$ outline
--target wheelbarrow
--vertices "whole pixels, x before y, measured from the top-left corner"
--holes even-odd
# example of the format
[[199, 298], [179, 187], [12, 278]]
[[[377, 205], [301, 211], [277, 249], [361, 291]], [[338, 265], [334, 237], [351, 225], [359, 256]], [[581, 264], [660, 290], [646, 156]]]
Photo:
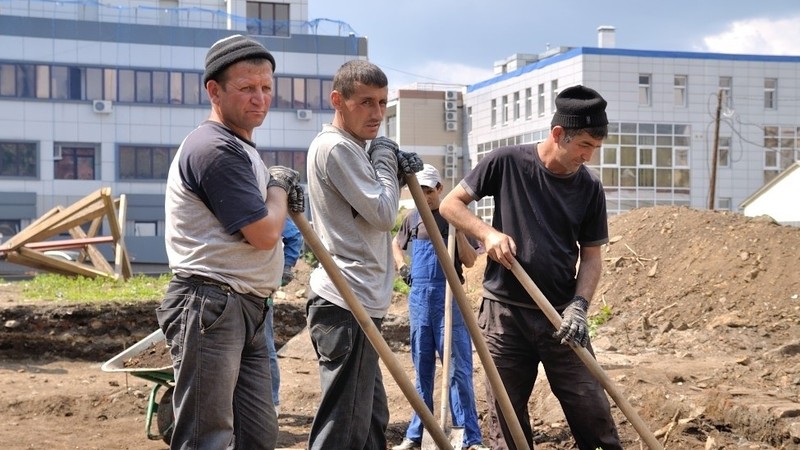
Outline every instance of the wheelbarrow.
[[[149, 335], [102, 365], [101, 370], [108, 372], [122, 372], [129, 373], [134, 376], [155, 383], [151, 390], [148, 400], [145, 425], [145, 430], [148, 440], [163, 440], [166, 444], [170, 443], [174, 422], [174, 415], [172, 405], [172, 395], [174, 388], [174, 373], [168, 353], [162, 366], [157, 356], [144, 357], [153, 353], [162, 351], [166, 346], [166, 341], [162, 331], [158, 329]], [[153, 431], [153, 421], [154, 415], [156, 419], [157, 433]], [[143, 364], [130, 364], [134, 359], [141, 360]], [[158, 394], [162, 387], [166, 389], [159, 399]], [[152, 361], [156, 362], [147, 365], [146, 361]]]

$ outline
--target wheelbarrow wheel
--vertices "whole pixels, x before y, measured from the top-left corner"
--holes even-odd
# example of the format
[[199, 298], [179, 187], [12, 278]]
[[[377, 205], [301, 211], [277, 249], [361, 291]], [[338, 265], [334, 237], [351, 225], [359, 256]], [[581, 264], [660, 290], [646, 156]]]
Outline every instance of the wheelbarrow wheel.
[[162, 396], [159, 401], [157, 413], [157, 426], [164, 442], [169, 445], [171, 441], [172, 432], [174, 427], [174, 414], [172, 402], [174, 387], [170, 387]]

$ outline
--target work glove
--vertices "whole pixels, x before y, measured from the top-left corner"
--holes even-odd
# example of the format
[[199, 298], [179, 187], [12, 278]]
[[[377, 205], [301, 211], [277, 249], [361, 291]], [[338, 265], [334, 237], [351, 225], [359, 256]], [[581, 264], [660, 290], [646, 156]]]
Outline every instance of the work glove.
[[416, 153], [410, 152], [405, 152], [399, 149], [397, 143], [385, 137], [377, 137], [371, 141], [368, 154], [373, 165], [382, 159], [391, 161], [393, 153], [396, 166], [397, 178], [401, 187], [405, 184], [405, 176], [413, 174], [423, 169], [423, 162]]
[[294, 274], [291, 267], [287, 266], [284, 267], [282, 278], [281, 281], [281, 286], [285, 286], [291, 282], [294, 278]]
[[408, 286], [411, 286], [412, 282], [410, 267], [405, 264], [399, 268], [398, 273], [399, 275]]
[[558, 331], [554, 333], [553, 337], [561, 339], [561, 344], [565, 344], [570, 343], [584, 347], [589, 343], [589, 332], [587, 320], [587, 314], [589, 303], [586, 299], [581, 296], [576, 295], [563, 312], [561, 325]]
[[293, 187], [299, 183], [300, 177], [299, 172], [284, 166], [271, 166], [268, 170], [270, 175], [270, 179], [268, 183], [268, 188], [275, 186], [279, 187], [285, 190], [287, 194], [291, 194]]
[[303, 188], [301, 184], [296, 184], [288, 194], [288, 206], [290, 211], [294, 213], [303, 213], [305, 210], [305, 197]]

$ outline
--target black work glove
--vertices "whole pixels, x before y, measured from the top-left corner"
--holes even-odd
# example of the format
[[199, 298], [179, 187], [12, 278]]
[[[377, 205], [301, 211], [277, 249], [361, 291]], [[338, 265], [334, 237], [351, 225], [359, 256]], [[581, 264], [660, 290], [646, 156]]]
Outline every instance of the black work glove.
[[271, 166], [268, 170], [270, 175], [270, 179], [268, 183], [268, 188], [275, 186], [279, 187], [285, 190], [287, 194], [291, 194], [293, 187], [297, 185], [300, 180], [300, 173], [288, 167], [280, 166]]
[[281, 286], [285, 286], [291, 282], [294, 278], [294, 274], [291, 267], [287, 266], [284, 267], [282, 278], [281, 281]]
[[413, 174], [423, 169], [423, 163], [416, 153], [409, 152], [405, 152], [399, 149], [397, 143], [385, 137], [377, 137], [371, 141], [368, 154], [373, 165], [378, 161], [383, 160], [391, 161], [393, 158], [396, 165], [397, 178], [401, 187], [405, 184], [405, 176]]
[[398, 273], [399, 275], [408, 286], [411, 286], [412, 282], [410, 267], [405, 264], [399, 268]]
[[305, 210], [305, 197], [303, 188], [300, 184], [296, 184], [291, 190], [288, 194], [288, 207], [291, 212], [296, 213], [303, 213]]
[[558, 331], [554, 333], [553, 337], [561, 339], [561, 344], [565, 344], [570, 343], [584, 347], [589, 343], [589, 332], [587, 320], [587, 314], [589, 303], [586, 299], [581, 296], [576, 295], [563, 312], [561, 325]]

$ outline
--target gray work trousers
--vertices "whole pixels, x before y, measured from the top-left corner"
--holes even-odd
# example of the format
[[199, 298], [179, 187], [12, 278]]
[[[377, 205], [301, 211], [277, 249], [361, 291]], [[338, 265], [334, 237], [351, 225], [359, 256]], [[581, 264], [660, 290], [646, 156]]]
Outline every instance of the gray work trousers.
[[[507, 392], [529, 447], [533, 449], [533, 438], [528, 409], [528, 404], [537, 376], [539, 363], [542, 363], [553, 393], [560, 403], [579, 449], [592, 450], [599, 448], [606, 450], [622, 449], [617, 430], [610, 412], [610, 405], [602, 386], [571, 348], [552, 336], [556, 330], [541, 310], [524, 308], [484, 298], [479, 313], [478, 323]], [[512, 435], [492, 392], [488, 379], [486, 385], [488, 402], [490, 406], [490, 447], [494, 450], [516, 449]], [[591, 344], [586, 347], [592, 353]]]
[[[307, 321], [311, 339], [318, 359], [321, 389], [320, 403], [310, 429], [308, 449], [315, 450], [345, 449], [352, 450], [385, 450], [387, 446], [386, 435], [389, 419], [388, 403], [379, 365], [379, 356], [351, 312], [312, 294], [307, 305]], [[372, 319], [379, 330], [382, 319]]]
[[265, 300], [237, 293], [224, 285], [193, 276], [188, 278], [173, 277], [161, 305], [156, 312], [159, 324], [166, 337], [172, 357], [175, 379], [173, 402], [175, 418], [170, 448], [174, 450], [201, 449], [207, 450], [244, 449], [273, 450], [277, 441], [277, 420], [272, 402], [269, 363], [264, 325], [267, 307]]

